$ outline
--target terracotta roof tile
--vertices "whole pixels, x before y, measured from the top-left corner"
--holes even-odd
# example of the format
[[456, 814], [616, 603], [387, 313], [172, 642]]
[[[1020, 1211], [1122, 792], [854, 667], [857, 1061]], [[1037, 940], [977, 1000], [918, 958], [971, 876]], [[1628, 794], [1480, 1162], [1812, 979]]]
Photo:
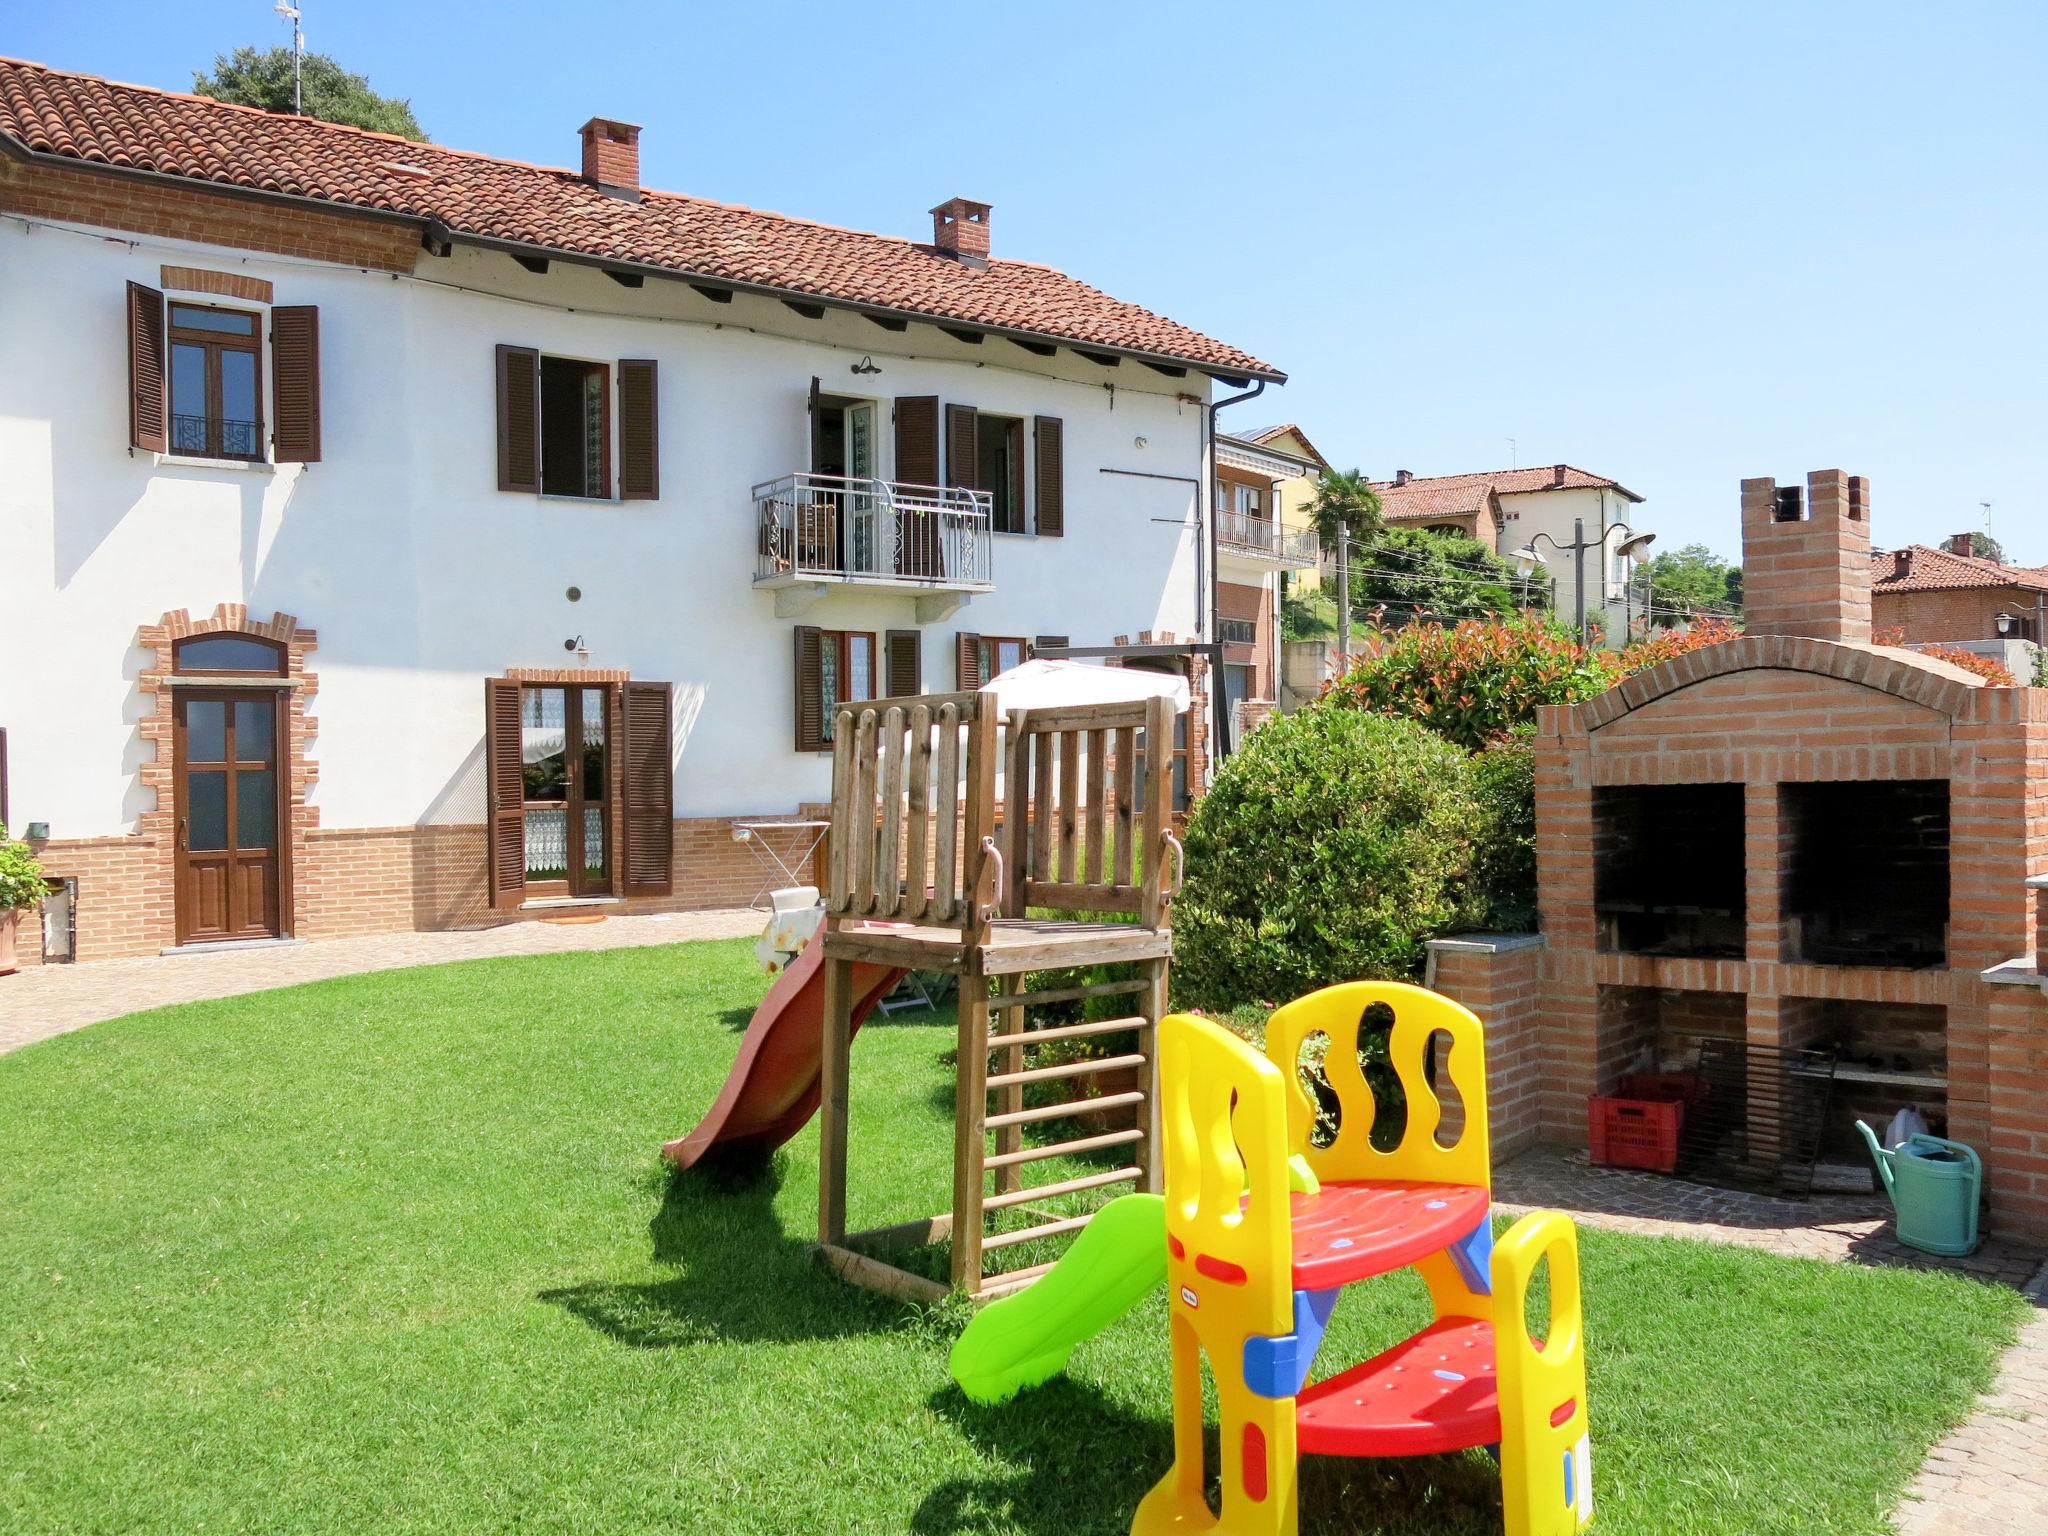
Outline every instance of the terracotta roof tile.
[[0, 131], [32, 152], [439, 221], [456, 235], [518, 243], [574, 255], [916, 314], [938, 321], [1016, 331], [1228, 372], [1283, 377], [1253, 356], [1042, 265], [996, 258], [977, 270], [927, 245], [649, 189], [637, 203], [606, 194], [573, 171], [493, 158], [319, 121], [0, 59]]
[[[1615, 481], [1566, 465], [1414, 478], [1402, 485], [1390, 480], [1371, 482], [1381, 499], [1386, 519], [1397, 522], [1476, 513], [1488, 505], [1492, 496], [1564, 489], [1611, 488], [1637, 502], [1642, 499]], [[1558, 483], [1557, 470], [1564, 470], [1562, 484]]]
[[[2007, 565], [1981, 557], [1956, 555], [1948, 551], [1915, 544], [1906, 550], [1876, 553], [1871, 560], [1873, 593], [1899, 593], [1915, 591], [2012, 588], [2048, 592], [2048, 568], [2030, 568]], [[1899, 573], [1903, 562], [1906, 574]]]

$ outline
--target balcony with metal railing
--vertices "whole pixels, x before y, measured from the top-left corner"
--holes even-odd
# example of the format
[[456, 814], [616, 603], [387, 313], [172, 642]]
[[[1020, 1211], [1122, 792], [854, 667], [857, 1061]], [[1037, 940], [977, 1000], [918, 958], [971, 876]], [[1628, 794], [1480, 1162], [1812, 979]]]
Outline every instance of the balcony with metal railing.
[[169, 417], [168, 449], [171, 453], [198, 457], [256, 459], [261, 456], [261, 423], [201, 415], [174, 414]]
[[986, 491], [891, 482], [878, 479], [799, 472], [755, 485], [751, 494], [756, 508], [757, 546], [756, 586], [778, 591], [778, 613], [796, 613], [834, 584], [932, 595], [955, 594], [932, 607], [939, 616], [952, 612], [970, 594], [993, 590], [991, 495]]
[[1217, 514], [1217, 532], [1220, 553], [1270, 565], [1296, 569], [1315, 568], [1319, 558], [1319, 540], [1314, 530], [1290, 528], [1274, 520], [1225, 509]]

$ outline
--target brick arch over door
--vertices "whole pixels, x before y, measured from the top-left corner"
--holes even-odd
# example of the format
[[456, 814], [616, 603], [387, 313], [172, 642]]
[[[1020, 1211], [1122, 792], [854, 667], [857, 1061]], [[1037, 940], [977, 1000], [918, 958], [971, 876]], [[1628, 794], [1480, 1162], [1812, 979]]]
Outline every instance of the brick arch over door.
[[[284, 695], [284, 748], [286, 773], [280, 819], [288, 870], [304, 869], [308, 836], [318, 823], [318, 812], [309, 799], [318, 771], [312, 752], [311, 704], [318, 685], [307, 659], [317, 646], [317, 635], [291, 615], [274, 612], [267, 621], [253, 620], [245, 605], [221, 603], [208, 618], [193, 620], [186, 609], [174, 610], [138, 629], [135, 643], [153, 657], [138, 679], [138, 690], [154, 704], [138, 727], [141, 738], [154, 748], [154, 756], [137, 770], [142, 787], [153, 791], [154, 805], [139, 818], [138, 830], [154, 854], [153, 905], [161, 905], [162, 927], [171, 928], [176, 855], [174, 733], [175, 643], [194, 636], [236, 634], [274, 642], [283, 648], [287, 659]], [[296, 930], [291, 888], [287, 885], [280, 915], [282, 931], [289, 936]]]

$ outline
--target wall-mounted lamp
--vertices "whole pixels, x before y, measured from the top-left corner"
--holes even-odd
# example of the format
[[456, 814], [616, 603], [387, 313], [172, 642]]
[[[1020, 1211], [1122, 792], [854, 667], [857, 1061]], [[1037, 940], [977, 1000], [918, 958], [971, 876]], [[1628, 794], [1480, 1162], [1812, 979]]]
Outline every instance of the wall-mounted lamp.
[[591, 654], [583, 636], [579, 634], [564, 641], [564, 649], [575, 654], [580, 665], [588, 666], [591, 658]]
[[873, 363], [871, 356], [864, 355], [858, 363], [851, 365], [850, 372], [855, 375], [878, 375], [882, 370]]
[[1995, 624], [1999, 638], [2007, 638], [2011, 636], [2019, 622], [2018, 617], [2008, 612], [2001, 611], [1995, 617]]
[[50, 837], [50, 824], [45, 821], [31, 821], [26, 825], [25, 836], [30, 842], [47, 842]]

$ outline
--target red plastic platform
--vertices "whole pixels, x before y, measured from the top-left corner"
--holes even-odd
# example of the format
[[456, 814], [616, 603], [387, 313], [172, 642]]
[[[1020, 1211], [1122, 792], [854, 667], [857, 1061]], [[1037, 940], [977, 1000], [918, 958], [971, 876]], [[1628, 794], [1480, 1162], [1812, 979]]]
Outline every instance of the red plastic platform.
[[1298, 1444], [1303, 1453], [1345, 1456], [1416, 1456], [1493, 1445], [1501, 1440], [1493, 1329], [1486, 1321], [1452, 1318], [1437, 1323], [1370, 1360], [1302, 1391], [1297, 1404]]
[[1293, 1261], [1292, 1284], [1297, 1289], [1326, 1289], [1403, 1268], [1452, 1245], [1489, 1217], [1490, 1205], [1487, 1189], [1446, 1183], [1324, 1182], [1318, 1194], [1295, 1193], [1292, 1197]]

